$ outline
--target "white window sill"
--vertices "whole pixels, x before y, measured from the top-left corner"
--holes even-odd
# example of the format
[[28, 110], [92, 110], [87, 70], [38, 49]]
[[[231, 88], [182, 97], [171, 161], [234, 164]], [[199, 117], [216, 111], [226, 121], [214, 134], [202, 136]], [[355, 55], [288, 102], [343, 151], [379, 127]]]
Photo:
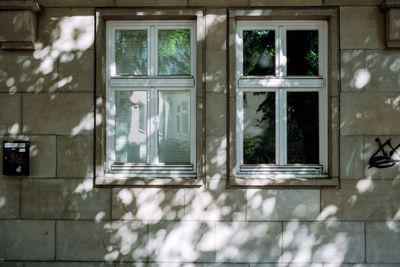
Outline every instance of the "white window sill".
[[164, 165], [118, 164], [114, 164], [104, 176], [96, 176], [95, 185], [103, 186], [108, 185], [123, 185], [143, 187], [164, 186], [200, 187], [202, 183], [201, 179], [198, 179], [197, 174], [193, 166], [194, 165]]
[[231, 187], [247, 187], [251, 188], [255, 187], [264, 188], [312, 188], [335, 187], [339, 187], [339, 179], [330, 177], [327, 173], [324, 173], [321, 165], [289, 165], [285, 166], [265, 165], [242, 165], [236, 176], [229, 179], [229, 183]]

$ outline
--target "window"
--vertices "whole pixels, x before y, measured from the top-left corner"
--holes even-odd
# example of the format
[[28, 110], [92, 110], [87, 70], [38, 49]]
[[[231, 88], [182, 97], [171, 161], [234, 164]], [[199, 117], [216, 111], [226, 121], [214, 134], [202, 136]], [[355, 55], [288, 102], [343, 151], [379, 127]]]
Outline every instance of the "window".
[[123, 174], [135, 177], [196, 177], [196, 79], [196, 20], [179, 21], [163, 20], [138, 20], [136, 21], [108, 21], [107, 25], [106, 104], [106, 158], [107, 162], [106, 173], [111, 174]]
[[238, 177], [320, 178], [325, 177], [328, 170], [328, 98], [327, 93], [328, 75], [328, 38], [326, 21], [276, 21], [267, 20], [263, 21], [236, 21], [236, 137], [236, 172]]

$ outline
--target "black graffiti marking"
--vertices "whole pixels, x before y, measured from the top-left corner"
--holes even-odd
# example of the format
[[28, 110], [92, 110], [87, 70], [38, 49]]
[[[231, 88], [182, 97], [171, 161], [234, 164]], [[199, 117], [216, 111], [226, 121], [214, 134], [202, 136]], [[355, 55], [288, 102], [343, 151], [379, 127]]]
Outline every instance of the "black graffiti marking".
[[[377, 151], [372, 155], [369, 161], [369, 168], [388, 168], [393, 166], [398, 162], [400, 162], [400, 159], [394, 159], [393, 155], [397, 155], [398, 158], [400, 158], [400, 154], [396, 151], [400, 146], [400, 144], [395, 147], [392, 146], [391, 141], [389, 138], [383, 145], [378, 137], [374, 140], [378, 143], [379, 147]], [[390, 149], [388, 153], [386, 149], [384, 148]]]

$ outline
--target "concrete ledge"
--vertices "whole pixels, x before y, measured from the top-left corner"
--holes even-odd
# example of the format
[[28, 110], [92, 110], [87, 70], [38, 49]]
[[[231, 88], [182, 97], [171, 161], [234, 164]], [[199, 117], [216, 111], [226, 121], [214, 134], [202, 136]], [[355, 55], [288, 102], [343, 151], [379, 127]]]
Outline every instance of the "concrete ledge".
[[385, 32], [386, 37], [385, 39], [386, 43], [386, 47], [391, 48], [400, 48], [400, 27], [398, 22], [400, 18], [400, 0], [384, 0], [380, 7], [381, 11], [385, 14]]
[[143, 178], [125, 177], [116, 175], [111, 177], [110, 176], [104, 177], [106, 176], [96, 176], [94, 182], [95, 186], [103, 187], [104, 186], [117, 186], [146, 187], [161, 187], [166, 188], [171, 187], [176, 188], [197, 187], [201, 187], [203, 184], [203, 180], [199, 178]]
[[3, 25], [0, 28], [0, 46], [2, 49], [19, 50], [33, 50], [35, 47], [36, 36], [37, 14], [41, 12], [41, 9], [39, 5], [36, 1], [31, 1], [16, 0], [12, 1], [0, 1], [0, 25]]
[[229, 180], [229, 187], [248, 188], [280, 188], [284, 189], [303, 188], [339, 188], [340, 185], [338, 177], [334, 177], [325, 179], [313, 178], [259, 178], [243, 178], [231, 177]]

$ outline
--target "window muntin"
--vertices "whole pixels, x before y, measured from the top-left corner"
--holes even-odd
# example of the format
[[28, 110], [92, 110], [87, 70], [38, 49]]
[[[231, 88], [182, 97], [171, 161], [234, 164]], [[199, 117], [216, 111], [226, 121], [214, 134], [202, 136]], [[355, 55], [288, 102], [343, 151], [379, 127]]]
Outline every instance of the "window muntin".
[[[128, 172], [141, 177], [151, 173], [161, 177], [174, 175], [179, 177], [180, 168], [185, 171], [185, 176], [195, 175], [196, 156], [195, 151], [195, 135], [196, 131], [195, 118], [195, 82], [196, 34], [195, 21], [108, 21], [107, 26], [107, 108], [106, 112], [107, 124], [106, 135], [107, 153], [107, 169], [108, 173]], [[180, 122], [187, 132], [177, 134], [176, 127], [171, 126], [176, 120], [176, 107], [178, 103], [186, 105], [187, 110], [185, 120]], [[165, 167], [162, 171], [156, 166], [165, 166], [164, 164], [181, 166], [170, 170]]]
[[[320, 177], [327, 172], [327, 38], [327, 23], [322, 21], [238, 21], [236, 29], [237, 86], [236, 91], [236, 106], [237, 110], [236, 119], [236, 168], [239, 176], [252, 177], [271, 176], [294, 177]], [[273, 73], [249, 74], [245, 63], [247, 55], [251, 54], [246, 46], [248, 32], [266, 32], [274, 32], [275, 56], [275, 68]], [[262, 93], [275, 96], [259, 103], [257, 107], [252, 107], [252, 112], [246, 109], [247, 102], [249, 97], [258, 98]], [[258, 126], [258, 131], [265, 134], [256, 135], [249, 141], [249, 131], [257, 132], [257, 130], [248, 127], [256, 117], [258, 122], [253, 124], [253, 128]], [[273, 106], [271, 99], [276, 100]], [[275, 124], [272, 123], [272, 116], [275, 120]], [[274, 154], [270, 151], [275, 147]], [[273, 127], [276, 131], [271, 134]], [[295, 39], [297, 43], [292, 44]], [[273, 114], [271, 108], [275, 109]]]

